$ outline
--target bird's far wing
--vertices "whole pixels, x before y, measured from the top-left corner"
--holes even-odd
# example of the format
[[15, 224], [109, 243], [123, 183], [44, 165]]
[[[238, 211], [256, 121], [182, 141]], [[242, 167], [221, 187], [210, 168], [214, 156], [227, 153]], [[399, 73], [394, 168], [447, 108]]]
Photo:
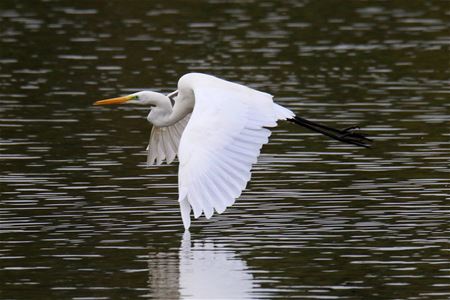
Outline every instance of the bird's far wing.
[[225, 88], [212, 85], [206, 87], [194, 88], [195, 102], [193, 113], [180, 141], [179, 156], [180, 165], [179, 170], [179, 200], [184, 225], [187, 229], [190, 224], [190, 212], [192, 207], [195, 218], [199, 217], [203, 211], [206, 218], [210, 218], [215, 210], [220, 213], [233, 204], [245, 188], [247, 183], [250, 179], [252, 164], [256, 163], [262, 145], [268, 142], [271, 131], [263, 127], [276, 127], [277, 113], [274, 109], [272, 96], [258, 91], [242, 87], [238, 88]]
[[178, 152], [179, 145], [180, 139], [185, 128], [190, 118], [191, 114], [187, 114], [183, 119], [171, 126], [167, 127], [159, 127], [153, 126], [151, 133], [150, 138], [149, 144], [147, 148], [148, 153], [147, 158], [147, 165], [160, 165], [165, 159], [168, 165], [174, 160]]

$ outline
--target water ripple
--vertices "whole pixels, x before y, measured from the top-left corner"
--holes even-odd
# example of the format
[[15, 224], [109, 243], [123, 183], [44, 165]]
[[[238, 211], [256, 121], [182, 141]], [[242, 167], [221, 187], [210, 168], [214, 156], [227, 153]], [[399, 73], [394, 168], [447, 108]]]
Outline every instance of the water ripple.
[[[370, 299], [392, 295], [399, 299], [447, 299], [449, 295], [448, 236], [450, 187], [449, 162], [448, 45], [448, 14], [442, 3], [434, 2], [420, 4], [347, 2], [339, 8], [324, 2], [236, 2], [211, 0], [202, 3], [162, 2], [105, 3], [97, 2], [6, 2], [0, 13], [0, 68], [0, 232], [1, 236], [0, 269], [5, 278], [0, 285], [4, 299], [43, 298], [103, 299], [122, 298], [194, 298], [201, 295], [232, 296], [241, 298]], [[342, 128], [357, 124], [376, 141], [373, 150], [361, 150], [282, 123], [275, 130], [253, 170], [252, 180], [236, 205], [210, 220], [194, 220], [191, 238], [183, 236], [177, 200], [177, 165], [147, 168], [145, 147], [151, 130], [145, 119], [148, 109], [129, 106], [101, 109], [90, 106], [94, 100], [150, 89], [163, 92], [173, 91], [178, 76], [188, 71], [208, 72], [272, 93], [278, 102], [311, 119]]]

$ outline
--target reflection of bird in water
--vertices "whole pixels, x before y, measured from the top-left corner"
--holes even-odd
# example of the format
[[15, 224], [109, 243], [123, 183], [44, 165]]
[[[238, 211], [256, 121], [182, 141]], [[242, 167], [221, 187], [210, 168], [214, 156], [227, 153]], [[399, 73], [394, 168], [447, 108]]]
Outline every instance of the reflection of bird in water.
[[180, 299], [179, 286], [180, 271], [179, 260], [179, 254], [175, 252], [158, 252], [160, 253], [151, 254], [148, 261], [149, 277], [149, 290], [151, 299]]
[[228, 250], [222, 246], [216, 245], [211, 241], [191, 243], [189, 231], [186, 231], [178, 254], [160, 253], [151, 256], [149, 260], [149, 280], [150, 296], [155, 299], [253, 299], [253, 290], [256, 286], [253, 281], [253, 276], [248, 270], [246, 263], [235, 255], [233, 251]]
[[148, 164], [161, 164], [163, 160], [170, 164], [178, 153], [179, 160], [179, 201], [183, 223], [187, 230], [190, 226], [190, 213], [192, 208], [196, 219], [203, 213], [209, 219], [215, 211], [221, 213], [238, 198], [250, 179], [252, 165], [256, 162], [263, 144], [267, 143], [271, 132], [267, 127], [276, 127], [278, 120], [287, 120], [340, 141], [368, 148], [371, 141], [355, 131], [356, 127], [339, 130], [298, 117], [292, 111], [273, 102], [271, 95], [209, 75], [197, 73], [189, 73], [180, 78], [177, 90], [166, 96], [157, 92], [143, 91], [122, 97], [98, 101], [93, 104], [100, 105], [119, 103], [132, 103], [146, 105], [152, 107], [147, 119], [153, 124], [148, 151]]

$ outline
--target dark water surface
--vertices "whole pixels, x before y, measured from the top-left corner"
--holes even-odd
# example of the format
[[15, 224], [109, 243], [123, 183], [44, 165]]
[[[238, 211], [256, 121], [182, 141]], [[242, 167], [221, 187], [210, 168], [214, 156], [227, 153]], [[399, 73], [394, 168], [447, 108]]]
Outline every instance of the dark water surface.
[[[450, 10], [449, 1], [237, 1], [14, 1], [2, 0], [0, 4], [0, 299], [135, 299], [220, 298], [259, 299], [263, 298], [334, 299], [450, 299], [450, 67]], [[150, 126], [145, 119], [148, 109], [136, 107], [91, 107], [92, 101], [145, 89], [172, 92], [180, 75], [190, 71], [206, 72], [275, 94], [277, 101], [303, 116], [341, 128], [360, 123], [365, 131], [376, 139], [376, 148], [369, 150], [343, 145], [285, 123], [277, 127], [253, 171], [252, 181], [235, 206], [208, 221], [203, 218], [194, 222], [190, 234], [183, 235], [177, 200], [177, 165], [146, 168], [145, 159]]]

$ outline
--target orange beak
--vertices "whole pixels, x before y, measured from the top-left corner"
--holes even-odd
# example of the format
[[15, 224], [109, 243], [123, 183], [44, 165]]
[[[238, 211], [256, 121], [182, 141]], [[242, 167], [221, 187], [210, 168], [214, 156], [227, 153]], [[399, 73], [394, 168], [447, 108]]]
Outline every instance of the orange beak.
[[124, 96], [122, 97], [113, 98], [102, 100], [97, 101], [92, 105], [103, 105], [118, 104], [126, 102], [134, 98], [132, 97], [134, 96]]

